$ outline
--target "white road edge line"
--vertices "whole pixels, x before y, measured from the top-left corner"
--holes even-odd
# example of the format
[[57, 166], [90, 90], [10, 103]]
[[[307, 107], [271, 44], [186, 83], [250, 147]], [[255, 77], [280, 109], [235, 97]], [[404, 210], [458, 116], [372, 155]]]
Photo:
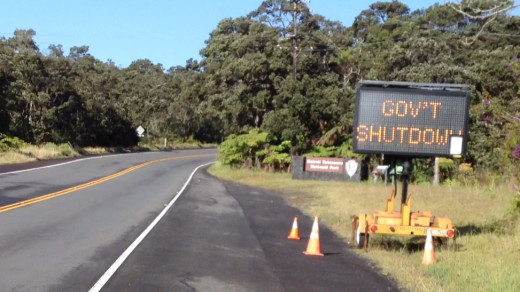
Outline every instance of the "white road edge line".
[[100, 291], [109, 280], [119, 268], [135, 249], [144, 239], [149, 233], [157, 224], [176, 201], [180, 196], [191, 181], [194, 175], [199, 168], [215, 163], [214, 161], [209, 163], [203, 164], [196, 167], [191, 174], [181, 189], [177, 194], [163, 210], [154, 220], [136, 239], [119, 257], [89, 290], [89, 292], [96, 292]]

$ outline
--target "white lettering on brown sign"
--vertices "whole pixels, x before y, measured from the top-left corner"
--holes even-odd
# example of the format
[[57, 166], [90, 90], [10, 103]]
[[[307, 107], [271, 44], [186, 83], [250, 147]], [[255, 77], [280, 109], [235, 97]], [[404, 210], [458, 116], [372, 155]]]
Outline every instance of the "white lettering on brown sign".
[[324, 172], [339, 173], [343, 173], [344, 169], [344, 162], [343, 158], [334, 158], [312, 157], [306, 157], [305, 162], [305, 171], [314, 172]]

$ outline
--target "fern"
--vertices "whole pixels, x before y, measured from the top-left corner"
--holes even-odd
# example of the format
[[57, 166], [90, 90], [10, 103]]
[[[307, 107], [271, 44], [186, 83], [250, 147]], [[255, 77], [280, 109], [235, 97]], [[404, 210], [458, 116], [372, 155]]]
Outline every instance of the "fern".
[[270, 170], [276, 170], [287, 169], [291, 163], [291, 158], [290, 153], [291, 145], [291, 141], [284, 141], [277, 145], [272, 145], [273, 140], [272, 136], [268, 133], [257, 130], [251, 130], [249, 133], [240, 135], [231, 135], [219, 146], [219, 160], [222, 164], [234, 167], [242, 167], [251, 168], [255, 167], [262, 168], [267, 168]]
[[258, 152], [263, 148], [265, 144], [269, 142], [271, 138], [268, 133], [259, 131], [255, 129], [246, 134], [238, 135], [231, 135], [219, 146], [219, 161], [224, 164], [233, 167], [238, 167], [242, 166], [251, 168], [256, 164]]
[[335, 155], [337, 148], [338, 147], [332, 146], [327, 147], [323, 146], [314, 146], [310, 152], [305, 154], [304, 156], [313, 157], [331, 157], [335, 156]]
[[284, 170], [288, 168], [291, 163], [291, 157], [290, 153], [291, 143], [290, 141], [284, 141], [278, 145], [272, 145], [267, 149], [265, 151], [265, 157], [262, 162], [267, 165], [268, 169], [272, 171], [277, 170]]
[[4, 134], [0, 133], [0, 152], [7, 152], [7, 151], [20, 149], [25, 143], [24, 141], [16, 137], [10, 137]]

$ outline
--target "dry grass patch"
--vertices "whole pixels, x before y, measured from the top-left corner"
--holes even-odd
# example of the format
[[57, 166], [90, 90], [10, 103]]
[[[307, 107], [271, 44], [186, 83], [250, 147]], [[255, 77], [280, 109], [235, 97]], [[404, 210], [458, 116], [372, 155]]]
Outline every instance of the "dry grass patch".
[[32, 145], [28, 144], [23, 145], [18, 149], [0, 153], [0, 164], [6, 164], [21, 163], [39, 160], [44, 160], [80, 156], [80, 154], [69, 145], [65, 144], [58, 145], [51, 143], [46, 143], [46, 144], [39, 146]]
[[83, 150], [86, 154], [93, 155], [97, 155], [110, 153], [112, 152], [106, 149], [108, 148], [104, 147], [84, 147]]
[[192, 149], [215, 148], [219, 145], [215, 144], [202, 143], [198, 141], [192, 140], [186, 140], [168, 139], [165, 145], [163, 137], [160, 139], [146, 139], [140, 142], [138, 147], [144, 149], [153, 150], [151, 151], [160, 150], [175, 150]]
[[26, 154], [21, 153], [17, 152], [1, 152], [0, 155], [0, 164], [8, 164], [21, 163], [34, 161], [38, 160], [35, 157], [26, 155]]

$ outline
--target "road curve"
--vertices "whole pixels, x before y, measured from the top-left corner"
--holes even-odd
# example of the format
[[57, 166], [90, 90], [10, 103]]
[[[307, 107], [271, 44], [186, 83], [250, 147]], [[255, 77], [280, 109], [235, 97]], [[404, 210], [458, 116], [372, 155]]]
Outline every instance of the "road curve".
[[[186, 150], [167, 152], [154, 152], [96, 157], [69, 162], [58, 166], [13, 173], [0, 173], [0, 206], [19, 204], [35, 198], [73, 188], [79, 185], [86, 186], [63, 195], [5, 211], [0, 213], [0, 291], [87, 291], [105, 270], [163, 209], [165, 205], [175, 196], [195, 167], [215, 160], [216, 150]], [[72, 289], [55, 289], [64, 286], [64, 281], [74, 272], [80, 272], [85, 277], [68, 286]], [[118, 173], [122, 173], [107, 180], [102, 179]], [[87, 186], [93, 180], [98, 182]]]
[[[131, 154], [76, 161], [49, 168], [0, 175], [0, 291], [86, 291], [99, 288], [105, 291], [399, 291], [394, 283], [376, 271], [364, 260], [358, 257], [326, 227], [326, 222], [320, 223], [320, 243], [324, 257], [307, 256], [302, 253], [306, 248], [313, 219], [286, 204], [281, 198], [267, 191], [229, 182], [222, 182], [202, 170], [197, 171], [185, 190], [176, 198], [186, 180], [197, 166], [214, 161], [216, 152], [212, 150]], [[159, 214], [164, 214], [154, 227], [111, 276], [98, 287], [94, 286], [102, 276], [150, 225]], [[294, 216], [299, 216], [300, 241], [287, 240]], [[61, 195], [20, 207], [16, 205], [41, 196], [57, 193]], [[2, 205], [16, 207], [2, 212]]]

